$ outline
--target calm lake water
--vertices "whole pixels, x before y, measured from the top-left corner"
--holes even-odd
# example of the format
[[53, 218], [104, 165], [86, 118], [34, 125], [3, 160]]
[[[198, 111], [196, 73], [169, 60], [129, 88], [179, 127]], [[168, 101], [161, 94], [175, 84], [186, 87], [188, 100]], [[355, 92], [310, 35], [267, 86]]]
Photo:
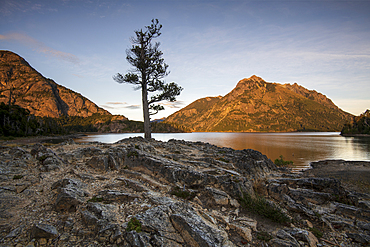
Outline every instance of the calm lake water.
[[[273, 161], [282, 154], [285, 160], [292, 160], [297, 170], [308, 168], [310, 162], [328, 159], [361, 160], [366, 161], [370, 161], [370, 137], [341, 137], [338, 132], [302, 133], [214, 133], [210, 132], [204, 133], [197, 133], [153, 133], [152, 136], [155, 140], [166, 141], [172, 139], [207, 142], [218, 146], [229, 147], [239, 150], [244, 149], [252, 149], [257, 150], [264, 154]], [[102, 134], [92, 135], [76, 140], [79, 142], [89, 142], [96, 141], [104, 143], [113, 143], [124, 138], [139, 136], [144, 136], [143, 133], [121, 133], [119, 134]]]

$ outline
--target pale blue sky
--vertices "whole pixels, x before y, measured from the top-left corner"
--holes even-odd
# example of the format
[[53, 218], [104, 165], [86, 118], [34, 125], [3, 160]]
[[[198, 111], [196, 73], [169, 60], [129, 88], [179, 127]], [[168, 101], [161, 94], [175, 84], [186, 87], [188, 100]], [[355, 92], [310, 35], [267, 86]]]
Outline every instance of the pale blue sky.
[[151, 19], [158, 18], [163, 25], [162, 34], [158, 39], [161, 43], [160, 47], [171, 72], [166, 81], [174, 81], [185, 88], [175, 104], [165, 104], [166, 109], [152, 118], [165, 117], [196, 100], [202, 97], [224, 95], [231, 91], [239, 80], [255, 75], [259, 76], [269, 82], [288, 83], [295, 83], [324, 94], [343, 110], [358, 115], [370, 107], [370, 1], [305, 1], [301, 0], [279, 1], [256, 1], [228, 0], [222, 1], [200, 0], [174, 0], [150, 1], [130, 0], [124, 1], [65, 0], [61, 1], [39, 0], [26, 1], [14, 0], [0, 0], [0, 49], [13, 51], [23, 57], [37, 70], [46, 77], [54, 80], [58, 83], [82, 94], [100, 106], [115, 114], [121, 114], [133, 120], [142, 120], [141, 95], [140, 91], [133, 91], [132, 85], [118, 84], [111, 77], [117, 73], [125, 73], [131, 68], [125, 59], [125, 50], [131, 46], [129, 38], [134, 35], [134, 31], [150, 24]]

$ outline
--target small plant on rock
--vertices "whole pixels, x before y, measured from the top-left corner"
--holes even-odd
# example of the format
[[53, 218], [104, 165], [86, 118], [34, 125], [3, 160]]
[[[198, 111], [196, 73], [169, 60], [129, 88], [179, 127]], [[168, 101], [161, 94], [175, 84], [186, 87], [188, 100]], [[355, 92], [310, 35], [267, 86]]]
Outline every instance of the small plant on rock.
[[285, 161], [283, 155], [278, 156], [281, 158], [279, 159], [275, 159], [274, 163], [276, 164], [274, 165], [280, 166], [284, 166], [293, 165], [293, 161]]
[[318, 238], [321, 238], [323, 235], [323, 233], [318, 229], [314, 227], [308, 229]]
[[47, 156], [45, 155], [41, 155], [43, 156], [38, 157], [38, 159], [42, 164], [47, 158]]
[[227, 163], [228, 163], [230, 162], [226, 159], [222, 157], [218, 158], [217, 159], [217, 160]]
[[133, 218], [132, 217], [128, 223], [126, 230], [127, 231], [129, 232], [134, 230], [138, 233], [141, 232], [142, 228], [142, 225], [139, 220], [134, 217]]
[[174, 195], [181, 198], [185, 199], [190, 200], [194, 198], [196, 194], [195, 192], [191, 192], [187, 190], [183, 190], [177, 186], [173, 188], [170, 193], [172, 195]]
[[136, 151], [131, 151], [127, 153], [127, 157], [133, 157], [131, 156], [138, 157], [138, 152]]
[[240, 198], [241, 205], [245, 208], [250, 210], [273, 221], [282, 224], [286, 224], [291, 222], [290, 218], [279, 208], [275, 205], [268, 202], [264, 197], [260, 196], [257, 193], [254, 198], [250, 194], [243, 192], [243, 197]]
[[93, 198], [92, 196], [92, 198], [87, 201], [89, 202], [103, 202], [103, 198], [94, 196]]

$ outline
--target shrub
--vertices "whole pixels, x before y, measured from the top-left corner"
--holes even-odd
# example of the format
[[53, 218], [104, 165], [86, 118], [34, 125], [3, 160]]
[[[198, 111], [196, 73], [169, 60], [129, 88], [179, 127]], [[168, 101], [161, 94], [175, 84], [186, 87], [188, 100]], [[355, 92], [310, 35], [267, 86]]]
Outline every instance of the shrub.
[[88, 202], [103, 202], [103, 198], [98, 197], [94, 196], [94, 197], [88, 200]]
[[141, 232], [142, 225], [139, 220], [134, 217], [133, 218], [132, 217], [128, 223], [126, 230], [127, 231], [129, 232], [134, 230], [138, 233]]
[[222, 157], [218, 158], [217, 159], [217, 160], [227, 163], [228, 163], [230, 162], [226, 159]]
[[174, 195], [181, 198], [190, 200], [194, 198], [196, 194], [195, 192], [191, 192], [187, 190], [183, 190], [177, 186], [171, 190], [170, 194], [173, 195]]
[[293, 161], [286, 161], [282, 158], [284, 158], [281, 154], [280, 157], [279, 155], [280, 159], [275, 159], [275, 162], [274, 160], [275, 165], [280, 166], [282, 166], [293, 165]]
[[258, 195], [257, 193], [255, 197], [253, 197], [247, 193], [243, 192], [243, 197], [240, 198], [241, 204], [244, 208], [248, 209], [275, 222], [279, 223], [284, 224], [290, 223], [290, 218], [279, 208], [273, 204], [269, 203], [265, 198]]
[[138, 157], [138, 152], [136, 151], [131, 151], [127, 153], [127, 157], [133, 157], [131, 156]]
[[308, 229], [318, 238], [321, 238], [323, 235], [323, 233], [318, 229], [314, 227]]

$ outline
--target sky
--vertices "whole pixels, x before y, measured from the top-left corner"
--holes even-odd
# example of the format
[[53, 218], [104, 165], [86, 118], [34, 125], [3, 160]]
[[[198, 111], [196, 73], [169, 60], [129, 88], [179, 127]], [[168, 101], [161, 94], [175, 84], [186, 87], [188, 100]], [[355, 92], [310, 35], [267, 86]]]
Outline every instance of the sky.
[[256, 75], [268, 82], [287, 83], [296, 83], [310, 90], [315, 90], [327, 96], [342, 110], [358, 115], [370, 108], [370, 0], [345, 1], [339, 0], [319, 0], [315, 1], [295, 0], [261, 0], [257, 1], [239, 0], [91, 0], [0, 0], [0, 50], [9, 50], [23, 57], [34, 68], [44, 76], [83, 95], [111, 113], [123, 115], [132, 120], [142, 120], [141, 92], [129, 84], [119, 84], [111, 78], [117, 73], [125, 74], [132, 68], [126, 60], [126, 50], [131, 47], [130, 39], [135, 31], [150, 25], [152, 19], [158, 19], [163, 26], [160, 37], [153, 41], [159, 42], [165, 61], [169, 66], [170, 74], [165, 78], [165, 82], [175, 82], [184, 89], [176, 102], [163, 102], [165, 110], [151, 117], [155, 119], [166, 117], [202, 97], [225, 95], [231, 91], [241, 79]]

